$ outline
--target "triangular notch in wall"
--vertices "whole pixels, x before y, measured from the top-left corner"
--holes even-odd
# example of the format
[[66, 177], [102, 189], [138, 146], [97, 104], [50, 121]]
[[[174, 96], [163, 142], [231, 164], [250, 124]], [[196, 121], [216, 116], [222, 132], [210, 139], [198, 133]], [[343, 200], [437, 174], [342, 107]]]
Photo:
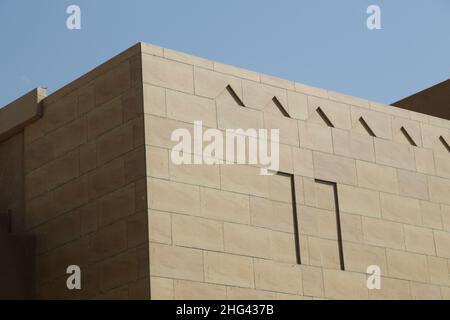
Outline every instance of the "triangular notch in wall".
[[281, 103], [275, 95], [272, 99], [271, 103], [273, 103], [273, 104], [278, 111], [284, 116], [290, 118], [291, 118], [289, 114]]
[[316, 110], [316, 111], [318, 114], [328, 127], [334, 128], [334, 126], [330, 120], [320, 107], [319, 106]]
[[404, 127], [402, 126], [400, 129], [407, 141], [413, 146], [417, 146], [417, 145], [413, 139]]
[[367, 132], [370, 136], [375, 137], [376, 137], [375, 133], [373, 131], [364, 119], [365, 118], [361, 117], [360, 116], [359, 121], [362, 126]]
[[240, 106], [245, 107], [244, 103], [243, 102], [236, 93], [233, 88], [229, 85], [227, 85], [226, 90], [230, 95], [236, 103], [236, 104]]
[[443, 137], [444, 136], [440, 136], [439, 139], [444, 146], [450, 154], [450, 146], [447, 142]]

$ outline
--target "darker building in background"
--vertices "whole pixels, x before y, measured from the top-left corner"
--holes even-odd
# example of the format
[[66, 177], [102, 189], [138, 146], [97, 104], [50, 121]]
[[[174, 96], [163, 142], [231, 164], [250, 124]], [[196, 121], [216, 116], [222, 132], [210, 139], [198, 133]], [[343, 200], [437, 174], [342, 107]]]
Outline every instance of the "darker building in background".
[[405, 98], [392, 104], [393, 106], [418, 112], [445, 119], [450, 120], [450, 79], [447, 80], [429, 88]]

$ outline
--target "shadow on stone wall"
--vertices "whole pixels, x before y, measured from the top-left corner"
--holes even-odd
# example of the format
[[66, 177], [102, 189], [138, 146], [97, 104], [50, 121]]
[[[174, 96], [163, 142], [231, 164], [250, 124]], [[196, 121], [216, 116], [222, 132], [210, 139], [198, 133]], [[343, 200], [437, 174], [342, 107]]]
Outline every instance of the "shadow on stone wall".
[[35, 271], [35, 254], [34, 256], [35, 242], [34, 237], [29, 235], [19, 235], [11, 232], [11, 216], [7, 213], [0, 213], [0, 255], [1, 259], [0, 266], [0, 299], [30, 299], [34, 297]]

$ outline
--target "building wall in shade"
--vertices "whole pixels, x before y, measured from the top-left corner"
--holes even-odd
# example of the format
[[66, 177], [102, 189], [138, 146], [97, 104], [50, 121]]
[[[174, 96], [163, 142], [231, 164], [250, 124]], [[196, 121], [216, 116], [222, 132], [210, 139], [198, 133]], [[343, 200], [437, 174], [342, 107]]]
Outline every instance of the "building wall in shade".
[[394, 106], [430, 115], [448, 120], [450, 120], [450, 79], [412, 95], [392, 104]]
[[[36, 298], [199, 299], [450, 299], [450, 153], [445, 143], [450, 143], [450, 121], [440, 118], [304, 85], [146, 44], [138, 44], [42, 100], [43, 116], [23, 128], [24, 182], [24, 231], [36, 239]], [[184, 128], [192, 133], [194, 121], [202, 121], [205, 128], [280, 129], [280, 169], [278, 175], [262, 176], [258, 165], [175, 165], [171, 160], [171, 149], [178, 143], [171, 140], [174, 129]], [[74, 263], [82, 268], [82, 291], [68, 291], [66, 268]], [[380, 290], [368, 290], [366, 270], [369, 265], [379, 265], [382, 277]]]

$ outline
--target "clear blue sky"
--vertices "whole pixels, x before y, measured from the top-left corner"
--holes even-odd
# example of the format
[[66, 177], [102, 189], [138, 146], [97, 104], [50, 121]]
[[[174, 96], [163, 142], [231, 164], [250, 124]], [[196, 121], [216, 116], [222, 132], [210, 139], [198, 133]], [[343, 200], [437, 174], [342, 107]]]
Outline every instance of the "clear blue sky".
[[[166, 0], [162, 1], [140, 0], [0, 0], [0, 107], [38, 86], [47, 86], [51, 93], [137, 42], [142, 41], [311, 85], [387, 103], [391, 103], [450, 77], [450, 0], [309, 0], [273, 1], [259, 0]], [[72, 32], [66, 28], [66, 8], [72, 4], [80, 5], [82, 15], [82, 30]], [[366, 9], [371, 3], [381, 6], [382, 30], [369, 31], [366, 26]]]

